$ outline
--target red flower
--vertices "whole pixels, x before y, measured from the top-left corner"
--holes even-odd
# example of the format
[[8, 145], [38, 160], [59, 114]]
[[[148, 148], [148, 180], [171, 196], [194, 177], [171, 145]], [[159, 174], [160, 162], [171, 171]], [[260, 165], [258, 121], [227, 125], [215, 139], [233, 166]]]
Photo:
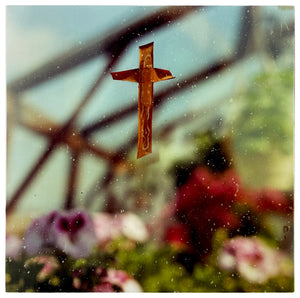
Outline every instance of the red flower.
[[228, 169], [226, 172], [214, 174], [204, 167], [200, 167], [195, 170], [189, 180], [183, 186], [179, 188], [177, 196], [177, 208], [181, 210], [188, 210], [195, 207], [204, 206], [211, 204], [214, 204], [216, 200], [227, 204], [233, 202], [237, 196], [239, 192], [239, 187], [240, 183], [238, 178], [234, 171]]
[[180, 187], [177, 194], [176, 209], [176, 217], [190, 229], [194, 247], [202, 253], [206, 253], [210, 251], [211, 245], [211, 237], [218, 227], [236, 228], [239, 224], [239, 218], [233, 213], [233, 205], [238, 200], [240, 193], [240, 182], [237, 176], [233, 170], [228, 170], [222, 173], [212, 173], [207, 168], [202, 167], [195, 169], [186, 184]]
[[288, 200], [284, 193], [278, 190], [272, 189], [264, 189], [257, 191], [248, 191], [245, 197], [248, 205], [258, 212], [273, 211], [281, 213], [291, 213], [293, 210], [293, 200]]
[[167, 232], [166, 230], [165, 240], [170, 243], [176, 247], [185, 247], [190, 245], [190, 232], [188, 226], [184, 224], [180, 223], [176, 223], [168, 227]]

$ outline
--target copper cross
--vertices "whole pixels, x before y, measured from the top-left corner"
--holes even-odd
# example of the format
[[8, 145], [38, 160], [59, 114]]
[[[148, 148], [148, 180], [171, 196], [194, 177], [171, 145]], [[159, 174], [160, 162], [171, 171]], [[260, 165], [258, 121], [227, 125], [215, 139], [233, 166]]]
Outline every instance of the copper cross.
[[152, 152], [152, 125], [153, 103], [153, 83], [164, 80], [172, 79], [174, 78], [169, 70], [153, 68], [153, 42], [139, 47], [140, 56], [138, 69], [134, 69], [111, 73], [114, 80], [121, 80], [135, 82], [139, 83], [138, 112], [138, 143], [137, 158], [142, 157]]

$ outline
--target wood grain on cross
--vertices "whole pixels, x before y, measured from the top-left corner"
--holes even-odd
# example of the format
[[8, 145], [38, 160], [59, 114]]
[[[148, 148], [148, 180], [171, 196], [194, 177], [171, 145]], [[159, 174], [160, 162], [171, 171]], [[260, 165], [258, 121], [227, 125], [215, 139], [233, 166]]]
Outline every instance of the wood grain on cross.
[[121, 80], [135, 82], [139, 83], [138, 112], [138, 143], [137, 158], [142, 157], [152, 152], [152, 125], [153, 103], [153, 83], [164, 80], [172, 79], [174, 78], [169, 70], [153, 68], [153, 42], [139, 47], [140, 55], [139, 68], [118, 72], [111, 73], [114, 80]]

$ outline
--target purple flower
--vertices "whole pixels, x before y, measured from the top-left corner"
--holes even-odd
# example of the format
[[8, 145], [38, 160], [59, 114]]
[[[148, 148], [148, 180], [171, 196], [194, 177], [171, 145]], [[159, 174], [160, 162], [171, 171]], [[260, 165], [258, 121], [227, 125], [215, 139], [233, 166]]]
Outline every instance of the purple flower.
[[241, 237], [239, 236], [228, 240], [224, 244], [218, 257], [219, 265], [221, 269], [232, 272], [237, 272], [242, 277], [250, 282], [259, 283], [263, 283], [270, 278], [285, 272], [282, 270], [286, 262], [286, 258], [283, 254], [268, 246], [261, 240], [253, 237]]
[[20, 256], [22, 249], [22, 242], [19, 238], [14, 235], [10, 234], [6, 234], [6, 258], [9, 258], [16, 259]]
[[48, 252], [50, 247], [52, 248], [54, 240], [49, 230], [55, 219], [59, 215], [58, 211], [54, 211], [49, 214], [38, 218], [33, 221], [27, 230], [24, 239], [24, 244], [25, 250], [28, 255], [34, 255], [39, 253], [42, 254]]
[[49, 252], [49, 250], [58, 249], [75, 258], [87, 257], [90, 253], [92, 248], [96, 242], [93, 226], [93, 223], [90, 217], [86, 212], [74, 210], [66, 212], [54, 211], [47, 215], [34, 220], [26, 232], [24, 242], [25, 250], [28, 255], [36, 255], [34, 254]]

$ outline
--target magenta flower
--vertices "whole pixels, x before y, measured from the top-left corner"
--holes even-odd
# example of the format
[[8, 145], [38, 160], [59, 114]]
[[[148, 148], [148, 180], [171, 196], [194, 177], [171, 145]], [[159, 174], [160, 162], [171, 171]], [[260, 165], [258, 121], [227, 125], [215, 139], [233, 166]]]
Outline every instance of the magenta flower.
[[91, 250], [96, 243], [96, 239], [94, 231], [93, 223], [91, 217], [86, 213], [82, 211], [77, 211], [76, 210], [63, 213], [57, 215], [51, 226], [49, 230], [50, 234], [50, 239], [54, 242], [56, 247], [75, 258], [80, 258], [88, 256], [90, 254]]
[[260, 239], [252, 237], [241, 237], [240, 236], [227, 240], [224, 244], [218, 258], [218, 262], [221, 269], [232, 272], [236, 272], [243, 278], [250, 282], [259, 283], [263, 283], [269, 279], [282, 273], [287, 259], [283, 254], [268, 246]]
[[86, 212], [73, 210], [73, 211], [64, 212], [54, 211], [47, 215], [34, 220], [26, 232], [24, 242], [26, 254], [30, 255], [41, 254], [50, 252], [56, 249], [58, 249], [75, 258], [85, 257], [89, 255], [96, 241], [93, 227], [93, 223], [90, 217]]

